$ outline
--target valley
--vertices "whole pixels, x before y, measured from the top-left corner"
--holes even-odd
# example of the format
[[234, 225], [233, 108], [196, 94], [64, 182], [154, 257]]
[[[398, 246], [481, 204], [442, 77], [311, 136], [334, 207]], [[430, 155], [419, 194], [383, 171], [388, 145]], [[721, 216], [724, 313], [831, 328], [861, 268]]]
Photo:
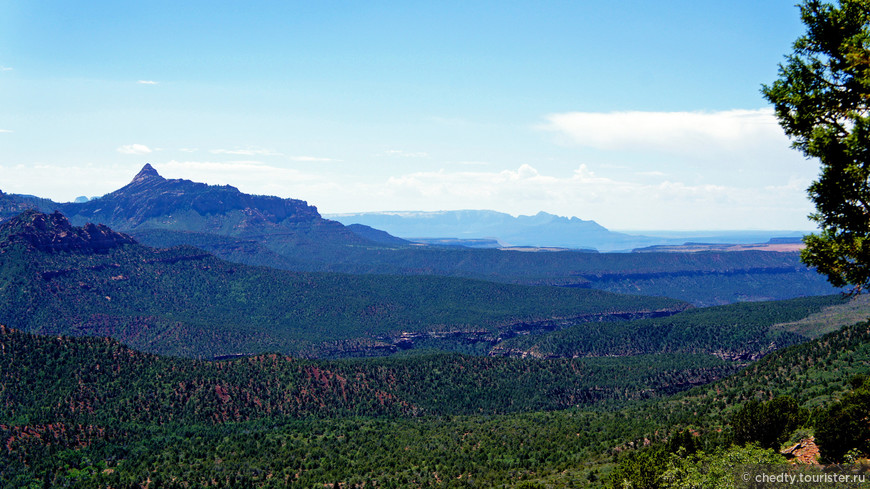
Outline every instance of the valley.
[[788, 395], [819, 410], [850, 391], [849, 379], [866, 374], [870, 351], [870, 330], [865, 322], [796, 346], [778, 350], [734, 376], [736, 364], [708, 355], [662, 355], [564, 360], [506, 359], [437, 354], [375, 360], [307, 361], [272, 354], [220, 363], [146, 355], [104, 339], [36, 336], [5, 328], [0, 329], [2, 405], [0, 476], [7, 486], [23, 487], [31, 483], [83, 487], [136, 486], [148, 480], [166, 487], [306, 487], [323, 484], [394, 487], [452, 485], [517, 486], [524, 481], [547, 487], [595, 487], [636, 458], [631, 447], [658, 446], [688, 427], [700, 436], [693, 449], [713, 452], [730, 434], [729, 420], [748, 400]]
[[[11, 487], [63, 486], [87, 488], [129, 487], [612, 487], [637, 461], [669, 449], [689, 428], [712, 458], [732, 442], [732, 418], [752, 400], [789, 396], [822, 412], [849, 392], [849, 379], [866, 373], [868, 301], [839, 294], [814, 272], [801, 265], [797, 251], [703, 248], [647, 249], [632, 253], [599, 253], [586, 250], [533, 251], [410, 243], [373, 228], [349, 227], [324, 219], [306, 202], [243, 194], [232, 187], [164, 179], [148, 164], [127, 186], [98, 199], [61, 204], [29, 196], [1, 194], [0, 208], [0, 484]], [[776, 377], [789, 362], [802, 365]]]
[[0, 429], [0, 489], [862, 489], [870, 473], [870, 0], [802, 0], [798, 2], [300, 2], [0, 2]]

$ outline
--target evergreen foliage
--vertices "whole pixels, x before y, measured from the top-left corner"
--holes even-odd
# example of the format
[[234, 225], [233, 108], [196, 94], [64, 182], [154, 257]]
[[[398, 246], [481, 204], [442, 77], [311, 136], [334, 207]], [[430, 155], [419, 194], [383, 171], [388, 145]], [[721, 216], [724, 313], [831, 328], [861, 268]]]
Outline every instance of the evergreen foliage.
[[821, 233], [805, 237], [807, 246], [802, 255], [805, 262], [826, 275], [831, 283], [838, 287], [850, 285], [859, 291], [870, 283], [870, 246], [865, 242], [870, 236], [870, 221], [866, 218], [870, 212], [870, 132], [870, 0], [840, 0], [837, 4], [816, 0], [805, 0], [800, 5], [802, 18], [807, 32], [794, 43], [794, 50], [780, 67], [778, 80], [763, 89], [764, 96], [774, 105], [779, 123], [794, 142], [793, 146], [809, 158], [817, 158], [823, 167], [820, 176], [807, 190], [818, 211], [809, 216], [821, 226]]
[[[596, 487], [636, 476], [657, 482], [657, 487], [727, 487], [734, 467], [741, 463], [781, 463], [783, 459], [769, 450], [730, 445], [729, 413], [739, 412], [749, 399], [773, 399], [797, 386], [796, 402], [826, 409], [832, 397], [849, 400], [848, 387], [866, 389], [854, 376], [867, 373], [870, 362], [870, 325], [862, 323], [806, 343], [777, 351], [733, 376], [670, 398], [633, 397], [631, 391], [658, 382], [652, 357], [608, 358], [567, 361], [476, 358], [450, 354], [314, 362], [271, 356], [216, 362], [161, 357], [135, 352], [106, 339], [42, 337], [4, 329], [0, 346], [0, 426], [0, 484], [4, 487], [144, 487], [159, 484], [171, 487], [308, 487], [332, 484], [387, 487], [513, 487], [524, 484], [548, 487]], [[611, 383], [616, 397], [568, 410], [524, 412], [557, 407], [546, 393], [551, 387], [564, 388], [563, 378], [573, 385]], [[822, 424], [815, 424], [823, 454], [825, 441]], [[466, 386], [469, 396], [449, 389], [453, 383]], [[418, 392], [414, 388], [435, 379], [435, 387]], [[513, 408], [502, 399], [525, 400]], [[609, 361], [614, 369], [595, 370]], [[676, 361], [673, 357], [663, 359], [663, 367]], [[790, 401], [778, 411], [791, 412]]]
[[789, 300], [734, 304], [725, 306], [690, 309], [672, 316], [615, 323], [584, 323], [544, 335], [520, 337], [506, 341], [497, 347], [496, 351], [520, 350], [542, 357], [567, 357], [644, 354], [665, 352], [676, 353], [707, 353], [738, 360], [756, 359], [772, 350], [803, 342], [807, 337], [773, 326], [804, 318], [827, 307], [846, 303], [842, 296], [821, 296]]
[[780, 396], [766, 402], [752, 400], [743, 405], [733, 416], [731, 422], [735, 444], [757, 443], [761, 448], [777, 449], [785, 442], [793, 431], [805, 424], [808, 420], [809, 414], [807, 410], [801, 408], [793, 398], [786, 396]]
[[856, 378], [857, 382], [853, 383], [854, 389], [841, 400], [834, 403], [822, 412], [816, 425], [816, 438], [821, 448], [821, 453], [826, 461], [837, 463], [843, 463], [850, 452], [854, 452], [861, 456], [870, 456], [870, 383], [865, 375]]

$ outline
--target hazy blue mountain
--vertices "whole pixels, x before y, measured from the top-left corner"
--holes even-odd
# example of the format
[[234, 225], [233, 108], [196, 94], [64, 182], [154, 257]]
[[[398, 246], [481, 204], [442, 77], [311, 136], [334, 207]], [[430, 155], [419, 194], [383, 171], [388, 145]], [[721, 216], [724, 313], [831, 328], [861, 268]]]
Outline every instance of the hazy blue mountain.
[[329, 217], [344, 224], [363, 224], [409, 240], [431, 238], [453, 238], [459, 240], [474, 240], [487, 239], [496, 240], [504, 246], [519, 246], [577, 248], [595, 248], [603, 251], [622, 250], [642, 246], [647, 246], [651, 243], [644, 238], [610, 231], [594, 221], [563, 217], [541, 212], [532, 216], [514, 216], [500, 212], [485, 210], [462, 210], [456, 211], [421, 212], [384, 212], [329, 215]]
[[451, 240], [450, 244], [464, 245], [466, 241], [470, 247], [483, 247], [478, 240], [487, 240], [486, 247], [521, 247], [525, 246], [582, 249], [595, 249], [601, 251], [625, 251], [659, 245], [681, 245], [686, 242], [703, 243], [761, 243], [777, 237], [799, 237], [804, 233], [796, 232], [764, 231], [705, 231], [683, 232], [664, 231], [628, 233], [612, 231], [591, 220], [583, 220], [576, 217], [564, 217], [542, 212], [532, 215], [522, 215], [515, 217], [506, 213], [487, 210], [432, 211], [414, 211], [376, 212], [333, 214], [325, 216], [347, 225], [360, 224], [383, 230], [395, 236], [425, 243], [436, 243], [440, 240]]

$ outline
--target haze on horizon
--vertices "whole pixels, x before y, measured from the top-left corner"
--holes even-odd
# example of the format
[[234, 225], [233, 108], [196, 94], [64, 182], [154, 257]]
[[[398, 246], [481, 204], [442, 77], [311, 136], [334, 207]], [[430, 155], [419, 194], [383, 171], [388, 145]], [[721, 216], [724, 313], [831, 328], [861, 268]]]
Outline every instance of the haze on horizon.
[[68, 201], [80, 195], [99, 196], [125, 185], [147, 161], [166, 177], [237, 186], [243, 192], [305, 199], [325, 214], [367, 211], [489, 209], [516, 215], [543, 212], [595, 221], [610, 229], [655, 230], [812, 229], [805, 189], [818, 173], [818, 165], [791, 149], [758, 89], [776, 78], [777, 66], [803, 29], [797, 8], [789, 2], [647, 2], [632, 0], [613, 6], [573, 2], [315, 2], [249, 2], [242, 6], [215, 5], [197, 0], [183, 5], [163, 1], [135, 4], [99, 1], [78, 5], [42, 1], [0, 4], [0, 185], [0, 190]]

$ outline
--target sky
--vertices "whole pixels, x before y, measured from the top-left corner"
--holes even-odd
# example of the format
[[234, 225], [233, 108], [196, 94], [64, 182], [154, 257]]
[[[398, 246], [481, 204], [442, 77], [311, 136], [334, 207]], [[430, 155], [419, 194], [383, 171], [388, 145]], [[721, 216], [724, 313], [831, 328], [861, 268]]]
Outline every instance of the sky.
[[778, 67], [804, 30], [794, 0], [542, 1], [222, 1], [70, 2], [32, 0], [27, 2], [0, 2], [0, 190], [68, 201], [82, 195], [99, 197], [128, 183], [146, 162], [165, 177], [232, 185], [245, 192], [306, 200], [325, 214], [370, 211], [487, 209], [525, 216], [541, 211], [595, 221], [614, 230], [812, 230], [806, 189], [819, 173], [819, 165], [791, 148], [759, 90], [776, 79]]

